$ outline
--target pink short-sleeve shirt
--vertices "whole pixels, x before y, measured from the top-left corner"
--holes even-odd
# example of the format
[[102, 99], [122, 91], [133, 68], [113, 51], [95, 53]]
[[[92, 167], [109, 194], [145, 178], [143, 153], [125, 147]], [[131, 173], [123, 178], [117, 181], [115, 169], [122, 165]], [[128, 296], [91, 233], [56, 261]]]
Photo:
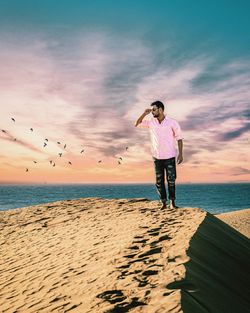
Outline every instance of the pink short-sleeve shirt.
[[160, 159], [168, 159], [176, 156], [176, 141], [183, 139], [181, 129], [179, 123], [174, 119], [165, 116], [164, 120], [160, 123], [157, 118], [152, 118], [148, 120], [144, 120], [136, 127], [143, 128], [149, 128], [150, 133], [151, 145], [151, 149], [153, 157]]

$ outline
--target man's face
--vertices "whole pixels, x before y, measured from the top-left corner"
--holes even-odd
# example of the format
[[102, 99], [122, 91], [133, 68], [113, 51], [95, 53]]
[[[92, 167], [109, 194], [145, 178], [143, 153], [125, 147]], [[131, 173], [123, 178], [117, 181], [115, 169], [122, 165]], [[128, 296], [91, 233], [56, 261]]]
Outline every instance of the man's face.
[[158, 106], [153, 105], [152, 108], [152, 114], [156, 119], [158, 117], [160, 112], [158, 111], [161, 110], [156, 107]]

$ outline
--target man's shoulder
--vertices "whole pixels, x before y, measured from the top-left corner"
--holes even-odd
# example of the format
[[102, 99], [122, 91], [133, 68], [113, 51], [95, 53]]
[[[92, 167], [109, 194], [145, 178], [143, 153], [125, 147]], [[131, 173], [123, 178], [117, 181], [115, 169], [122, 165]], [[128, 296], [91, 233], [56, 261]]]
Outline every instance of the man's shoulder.
[[172, 123], [175, 124], [177, 123], [178, 125], [178, 121], [174, 118], [170, 117], [166, 117], [167, 120]]

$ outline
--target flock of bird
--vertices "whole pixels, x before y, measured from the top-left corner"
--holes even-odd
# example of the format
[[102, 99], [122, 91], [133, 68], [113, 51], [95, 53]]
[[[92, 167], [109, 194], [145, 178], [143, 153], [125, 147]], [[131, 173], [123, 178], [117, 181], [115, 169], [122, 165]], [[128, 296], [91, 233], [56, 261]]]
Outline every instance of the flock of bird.
[[[45, 138], [44, 140], [43, 147], [45, 148], [48, 144], [49, 141], [48, 138]], [[118, 163], [119, 165], [123, 163], [121, 161], [124, 159], [121, 157], [118, 158]], [[52, 160], [50, 160], [49, 163], [54, 167], [56, 166], [55, 162]], [[6, 130], [2, 129], [2, 131], [4, 134], [8, 134], [8, 132]], [[59, 157], [61, 158], [63, 154], [61, 151], [59, 154], [58, 152]], [[14, 123], [16, 122], [15, 118], [11, 117], [11, 119]], [[67, 146], [65, 143], [63, 146], [64, 151], [65, 150]], [[61, 142], [59, 141], [57, 141], [57, 145], [61, 145]], [[29, 131], [34, 132], [34, 129], [32, 128], [29, 129], [31, 130]], [[84, 149], [83, 149], [80, 151], [81, 155], [84, 151]], [[69, 163], [67, 164], [72, 165], [72, 162], [70, 161], [67, 162]], [[28, 172], [29, 170], [29, 168], [25, 168], [27, 169], [24, 171]], [[38, 162], [34, 160], [33, 163], [37, 164]], [[102, 163], [102, 160], [99, 160], [98, 163]], [[128, 151], [128, 148], [130, 147], [126, 147], [125, 150]], [[16, 141], [17, 139], [15, 138], [12, 140]]]

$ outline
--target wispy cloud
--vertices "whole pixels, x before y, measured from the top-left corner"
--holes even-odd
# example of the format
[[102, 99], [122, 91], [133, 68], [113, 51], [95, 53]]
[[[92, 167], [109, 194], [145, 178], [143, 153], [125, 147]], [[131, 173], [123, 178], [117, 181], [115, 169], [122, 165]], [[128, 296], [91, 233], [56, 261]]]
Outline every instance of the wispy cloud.
[[[27, 36], [25, 43], [9, 40], [0, 50], [0, 61], [3, 65], [0, 76], [1, 101], [5, 103], [0, 119], [4, 128], [11, 129], [9, 119], [13, 114], [22, 127], [32, 124], [41, 130], [42, 136], [51, 137], [50, 141], [62, 140], [67, 143], [70, 154], [84, 147], [91, 157], [102, 157], [111, 158], [124, 153], [126, 145], [130, 147], [130, 153], [128, 157], [132, 162], [150, 159], [149, 140], [148, 132], [134, 127], [134, 122], [143, 111], [156, 99], [162, 100], [166, 105], [166, 114], [178, 120], [183, 130], [185, 162], [195, 164], [203, 164], [205, 155], [215, 154], [225, 149], [222, 143], [233, 143], [231, 150], [235, 145], [234, 141], [249, 132], [249, 78], [250, 60], [239, 60], [220, 65], [209, 53], [182, 59], [179, 64], [173, 60], [173, 51], [170, 43], [166, 43], [166, 47], [149, 47], [142, 38], [122, 38], [109, 32], [99, 31], [90, 31], [75, 35], [71, 39]], [[42, 153], [33, 143], [29, 143], [26, 138], [21, 136], [16, 143], [33, 151]], [[6, 136], [0, 138], [10, 143], [14, 140], [14, 135]], [[245, 148], [242, 144], [241, 151], [245, 154]], [[160, 54], [162, 62], [158, 62]]]
[[234, 176], [245, 175], [250, 174], [250, 170], [246, 168], [240, 167], [236, 167], [232, 169], [232, 171], [231, 175]]
[[1, 140], [5, 141], [10, 142], [14, 145], [19, 145], [28, 149], [32, 151], [41, 153], [43, 154], [44, 152], [28, 142], [22, 141], [24, 140], [16, 139], [11, 133], [7, 132], [6, 132], [4, 136], [2, 135], [0, 136], [0, 140]]

